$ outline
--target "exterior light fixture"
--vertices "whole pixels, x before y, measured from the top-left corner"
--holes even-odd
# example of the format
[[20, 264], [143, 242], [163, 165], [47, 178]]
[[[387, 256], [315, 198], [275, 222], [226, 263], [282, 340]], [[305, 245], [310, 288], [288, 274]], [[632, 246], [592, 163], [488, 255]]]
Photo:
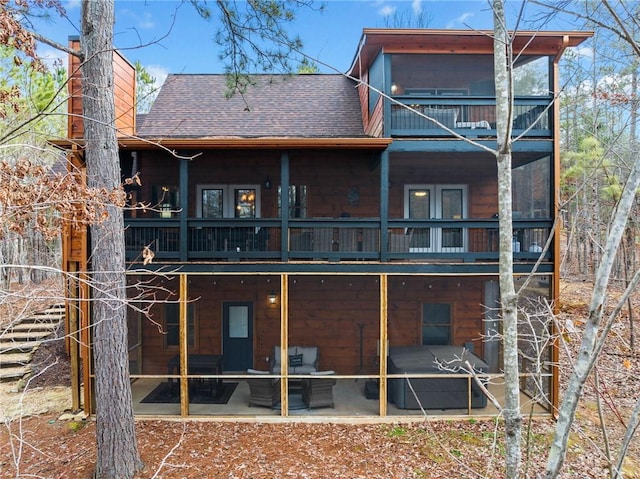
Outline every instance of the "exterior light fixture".
[[275, 304], [277, 300], [277, 296], [275, 292], [273, 291], [269, 294], [268, 299], [270, 304]]

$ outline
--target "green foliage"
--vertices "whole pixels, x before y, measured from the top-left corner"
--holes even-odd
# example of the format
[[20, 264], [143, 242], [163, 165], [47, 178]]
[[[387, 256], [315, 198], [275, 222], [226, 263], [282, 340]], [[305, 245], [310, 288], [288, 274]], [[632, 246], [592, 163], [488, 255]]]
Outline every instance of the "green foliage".
[[404, 428], [400, 426], [395, 426], [388, 431], [388, 436], [391, 437], [401, 437], [407, 434], [407, 430]]
[[300, 74], [312, 74], [319, 73], [319, 68], [317, 64], [311, 60], [306, 57], [299, 63], [297, 73]]
[[[303, 7], [313, 8], [313, 0], [250, 0], [246, 2], [216, 2], [219, 12], [219, 27], [215, 36], [216, 41], [222, 48], [219, 58], [225, 65], [230, 93], [243, 93], [251, 83], [248, 73], [270, 72], [293, 73], [295, 64], [294, 59], [300, 57], [302, 42], [298, 36], [290, 35], [285, 26], [295, 20], [295, 9]], [[210, 21], [215, 17], [206, 0], [189, 0], [203, 18]], [[322, 5], [316, 9], [323, 10]]]
[[[65, 88], [66, 74], [65, 70], [58, 65], [54, 65], [50, 70], [40, 70], [36, 64], [20, 56], [15, 49], [5, 46], [0, 46], [0, 97], [6, 99], [0, 105], [0, 115], [4, 120], [0, 128], [0, 142], [5, 143], [19, 138], [20, 142], [31, 143], [31, 140], [25, 140], [25, 136], [31, 137], [38, 136], [40, 145], [47, 138], [63, 135], [65, 129], [66, 97], [67, 93]], [[6, 100], [10, 95], [10, 101]]]
[[75, 432], [77, 432], [81, 430], [84, 426], [86, 424], [82, 422], [72, 421], [68, 424], [69, 429], [70, 429]]
[[136, 90], [137, 100], [136, 109], [137, 113], [147, 113], [150, 109], [156, 97], [160, 87], [156, 85], [156, 78], [149, 73], [139, 61], [136, 61], [134, 65], [136, 73]]

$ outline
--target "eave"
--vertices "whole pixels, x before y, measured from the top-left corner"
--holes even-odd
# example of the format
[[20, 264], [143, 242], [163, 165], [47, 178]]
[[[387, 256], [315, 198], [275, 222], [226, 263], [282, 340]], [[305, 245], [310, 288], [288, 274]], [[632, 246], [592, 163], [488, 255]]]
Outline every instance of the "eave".
[[[189, 149], [346, 149], [385, 150], [392, 142], [392, 138], [373, 138], [369, 137], [355, 138], [288, 138], [281, 137], [259, 138], [235, 138], [118, 138], [119, 148], [137, 150], [166, 149], [170, 150]], [[50, 143], [63, 149], [83, 149], [86, 142], [82, 139], [50, 140]]]
[[[361, 71], [365, 71], [381, 50], [385, 53], [440, 54], [493, 54], [493, 31], [453, 30], [397, 29], [364, 29], [356, 55], [347, 74], [359, 79]], [[513, 45], [514, 53], [521, 53], [533, 55], [550, 55], [558, 59], [567, 47], [575, 47], [593, 35], [592, 31], [518, 31], [515, 35]]]

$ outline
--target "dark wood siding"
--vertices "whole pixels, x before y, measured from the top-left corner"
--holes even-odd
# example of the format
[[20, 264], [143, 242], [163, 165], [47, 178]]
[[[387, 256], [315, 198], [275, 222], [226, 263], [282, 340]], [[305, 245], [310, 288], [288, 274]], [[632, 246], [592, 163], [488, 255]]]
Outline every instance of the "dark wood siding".
[[[366, 276], [293, 276], [289, 278], [289, 345], [318, 346], [320, 353], [320, 369], [333, 370], [341, 374], [377, 373], [377, 354], [380, 318], [380, 292], [378, 275]], [[280, 301], [282, 297], [277, 276], [234, 276], [208, 275], [189, 277], [189, 297], [194, 303], [197, 326], [196, 345], [189, 352], [204, 354], [219, 354], [222, 349], [222, 310], [224, 301], [252, 302], [254, 306], [254, 368], [268, 370], [267, 358], [275, 345], [280, 344]], [[459, 346], [472, 340], [477, 354], [482, 355], [483, 349], [480, 339], [483, 313], [483, 284], [486, 278], [445, 278], [404, 276], [390, 278], [388, 285], [388, 338], [392, 346], [420, 344], [422, 309], [424, 303], [450, 303], [452, 315], [451, 343]], [[168, 360], [177, 354], [177, 347], [166, 347], [164, 333], [151, 321], [143, 321], [143, 374], [166, 374]], [[152, 320], [163, 325], [164, 304], [155, 304], [152, 309]], [[178, 280], [157, 279], [155, 284], [178, 291]], [[267, 298], [273, 290], [278, 296], [278, 302], [272, 305]], [[362, 366], [360, 370], [360, 327], [363, 335]]]

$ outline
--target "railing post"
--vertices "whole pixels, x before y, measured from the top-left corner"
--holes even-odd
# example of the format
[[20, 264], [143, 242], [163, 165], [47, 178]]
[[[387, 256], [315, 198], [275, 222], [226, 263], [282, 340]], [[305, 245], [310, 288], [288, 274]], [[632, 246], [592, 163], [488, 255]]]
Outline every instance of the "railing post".
[[280, 168], [280, 199], [281, 233], [280, 238], [281, 262], [287, 262], [289, 258], [289, 207], [289, 172], [289, 155], [286, 151], [281, 153]]
[[388, 261], [388, 225], [389, 203], [389, 151], [385, 151], [381, 153], [380, 172], [380, 260], [384, 262]]
[[179, 241], [179, 252], [180, 260], [184, 262], [188, 260], [188, 241], [189, 235], [187, 217], [188, 219], [188, 193], [189, 181], [188, 177], [189, 173], [189, 161], [185, 160], [180, 160], [179, 183], [180, 206], [181, 206], [180, 212]]

